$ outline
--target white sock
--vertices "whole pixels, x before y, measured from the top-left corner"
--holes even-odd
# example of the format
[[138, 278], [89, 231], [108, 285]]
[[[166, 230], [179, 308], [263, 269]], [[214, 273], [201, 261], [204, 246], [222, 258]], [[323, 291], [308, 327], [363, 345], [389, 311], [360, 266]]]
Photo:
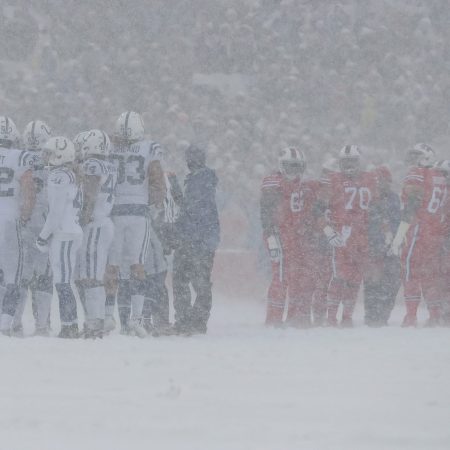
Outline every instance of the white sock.
[[134, 319], [140, 319], [142, 318], [144, 302], [144, 296], [142, 295], [132, 295], [131, 298], [131, 308], [132, 312], [131, 313], [131, 317]]
[[105, 308], [106, 296], [105, 291], [103, 286], [98, 286], [91, 288], [86, 288], [85, 291], [86, 317], [88, 322], [92, 322], [96, 319], [104, 320], [105, 316]]
[[35, 298], [37, 309], [36, 328], [47, 328], [48, 326], [51, 308], [52, 294], [47, 292], [37, 291], [35, 293]]
[[13, 320], [13, 316], [12, 316], [8, 314], [1, 314], [0, 319], [0, 331], [10, 331]]
[[20, 291], [20, 298], [18, 302], [17, 306], [13, 320], [12, 327], [14, 328], [22, 324], [22, 319], [26, 303], [28, 296], [28, 289], [21, 288]]

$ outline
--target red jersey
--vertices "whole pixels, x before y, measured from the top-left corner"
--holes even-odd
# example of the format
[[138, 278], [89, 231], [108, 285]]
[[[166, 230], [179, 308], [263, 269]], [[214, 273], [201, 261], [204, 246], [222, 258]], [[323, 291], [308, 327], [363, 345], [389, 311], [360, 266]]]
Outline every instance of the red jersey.
[[290, 180], [283, 176], [279, 171], [266, 177], [263, 181], [261, 189], [261, 216], [264, 232], [270, 235], [275, 229], [279, 231], [281, 235], [296, 237], [300, 237], [303, 235], [309, 235], [314, 226], [315, 221], [313, 213], [313, 207], [316, 201], [316, 192], [313, 181], [303, 181], [299, 179]]
[[408, 188], [417, 187], [422, 190], [422, 200], [415, 213], [413, 224], [420, 224], [425, 232], [430, 235], [438, 235], [444, 233], [445, 229], [445, 210], [444, 206], [447, 198], [447, 183], [445, 178], [440, 170], [436, 168], [414, 167], [409, 170], [403, 181], [402, 194], [402, 204], [406, 205]]
[[339, 172], [330, 173], [320, 181], [328, 187], [328, 204], [329, 214], [328, 218], [333, 226], [337, 231], [342, 232], [343, 227], [362, 229], [367, 230], [368, 226], [368, 221], [369, 209], [373, 201], [378, 198], [377, 176], [372, 172], [367, 172], [363, 171], [354, 177], [349, 177], [343, 173]]

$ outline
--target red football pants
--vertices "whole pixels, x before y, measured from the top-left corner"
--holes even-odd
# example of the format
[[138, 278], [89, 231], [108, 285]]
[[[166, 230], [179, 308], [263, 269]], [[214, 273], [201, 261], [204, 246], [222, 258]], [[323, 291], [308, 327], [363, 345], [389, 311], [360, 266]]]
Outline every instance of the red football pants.
[[287, 248], [283, 250], [280, 262], [276, 263], [272, 263], [272, 278], [268, 293], [268, 299], [266, 319], [266, 324], [273, 325], [282, 323], [285, 309], [286, 297], [289, 297], [289, 302], [287, 316], [288, 321], [294, 323], [305, 319], [310, 321], [312, 299], [315, 287], [314, 254], [311, 248], [305, 246], [297, 245], [296, 248]]

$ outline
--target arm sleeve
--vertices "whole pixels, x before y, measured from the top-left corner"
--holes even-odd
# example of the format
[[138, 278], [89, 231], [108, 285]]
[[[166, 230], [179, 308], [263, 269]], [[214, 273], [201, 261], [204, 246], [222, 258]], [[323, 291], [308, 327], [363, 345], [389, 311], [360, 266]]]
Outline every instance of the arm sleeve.
[[44, 225], [39, 235], [43, 240], [48, 240], [57, 229], [62, 216], [63, 216], [67, 194], [67, 185], [54, 183], [49, 180], [48, 185], [48, 199], [49, 211]]
[[263, 187], [261, 191], [260, 206], [260, 216], [262, 228], [265, 235], [269, 235], [275, 233], [277, 230], [277, 221], [279, 209], [280, 201], [281, 203], [282, 195], [279, 186]]

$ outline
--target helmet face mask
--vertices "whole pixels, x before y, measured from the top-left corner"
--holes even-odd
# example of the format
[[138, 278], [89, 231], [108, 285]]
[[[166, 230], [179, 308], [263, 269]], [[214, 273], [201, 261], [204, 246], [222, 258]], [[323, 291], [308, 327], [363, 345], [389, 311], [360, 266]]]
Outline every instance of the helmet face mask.
[[282, 172], [286, 177], [290, 179], [294, 179], [301, 176], [304, 172], [305, 167], [303, 162], [293, 160], [295, 161], [282, 161], [281, 164], [281, 170]]
[[340, 171], [346, 175], [351, 177], [356, 175], [360, 172], [361, 168], [361, 152], [358, 146], [354, 145], [347, 145], [341, 149], [339, 153], [339, 167]]
[[359, 157], [347, 157], [345, 158], [341, 158], [339, 161], [339, 167], [341, 172], [349, 176], [353, 176], [360, 172], [361, 166]]
[[302, 176], [306, 168], [306, 163], [304, 155], [301, 151], [293, 147], [289, 147], [282, 150], [279, 154], [278, 163], [279, 161], [279, 169], [282, 174], [287, 178], [291, 180], [298, 178]]

